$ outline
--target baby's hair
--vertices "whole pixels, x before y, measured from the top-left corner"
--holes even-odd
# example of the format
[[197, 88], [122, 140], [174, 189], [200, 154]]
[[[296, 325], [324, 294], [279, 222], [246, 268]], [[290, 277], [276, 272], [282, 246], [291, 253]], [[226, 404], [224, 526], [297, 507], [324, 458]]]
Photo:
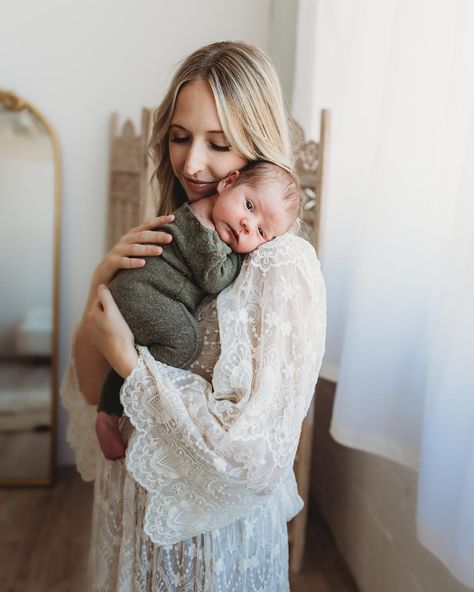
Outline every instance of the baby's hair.
[[302, 197], [298, 183], [294, 176], [285, 169], [272, 163], [265, 161], [258, 161], [254, 162], [250, 162], [241, 169], [235, 182], [235, 186], [246, 184], [256, 189], [260, 183], [272, 183], [278, 186], [281, 190], [281, 197], [284, 202], [288, 223], [288, 230], [293, 225], [301, 213]]

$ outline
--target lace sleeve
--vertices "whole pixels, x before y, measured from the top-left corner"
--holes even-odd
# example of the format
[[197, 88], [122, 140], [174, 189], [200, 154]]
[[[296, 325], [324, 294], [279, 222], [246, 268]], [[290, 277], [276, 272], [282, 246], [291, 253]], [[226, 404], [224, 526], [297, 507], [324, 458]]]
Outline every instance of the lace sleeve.
[[310, 404], [323, 355], [325, 334], [325, 288], [314, 249], [304, 240], [291, 235], [285, 235], [265, 244], [247, 258], [236, 281], [218, 296], [217, 307], [222, 352], [214, 369], [213, 384], [190, 372], [169, 367], [154, 360], [146, 348], [139, 348], [140, 357], [136, 366], [122, 388], [121, 395], [125, 411], [136, 429], [129, 442], [126, 461], [129, 472], [149, 492], [144, 529], [156, 544], [169, 544], [224, 525], [246, 514], [251, 507], [264, 503], [267, 497], [290, 477], [302, 422]]
[[[95, 432], [96, 406], [89, 405], [84, 398], [79, 386], [75, 364], [73, 349], [71, 345], [71, 357], [65, 374], [61, 382], [60, 395], [63, 405], [69, 413], [66, 435], [66, 439], [74, 451], [77, 470], [85, 481], [92, 481], [95, 477], [97, 458], [100, 451]], [[76, 329], [71, 340], [71, 344], [75, 344]]]

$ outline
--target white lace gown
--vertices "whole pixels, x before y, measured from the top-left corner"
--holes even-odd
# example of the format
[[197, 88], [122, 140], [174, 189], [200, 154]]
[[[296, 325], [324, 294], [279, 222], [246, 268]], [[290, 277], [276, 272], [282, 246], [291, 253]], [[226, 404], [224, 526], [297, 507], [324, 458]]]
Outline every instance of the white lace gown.
[[125, 461], [106, 461], [101, 454], [95, 436], [95, 407], [87, 405], [79, 389], [72, 358], [61, 388], [62, 401], [70, 413], [67, 439], [75, 451], [77, 468], [85, 480], [95, 480], [92, 536], [90, 555], [90, 590], [105, 592], [183, 592], [187, 591], [240, 592], [280, 592], [289, 591], [287, 523], [302, 507], [292, 468], [302, 422], [311, 401], [324, 352], [326, 308], [324, 284], [316, 254], [309, 243], [292, 235], [285, 235], [265, 244], [248, 256], [236, 281], [215, 299], [207, 299], [199, 313], [206, 333], [204, 349], [190, 371], [172, 368], [155, 361], [145, 347], [139, 347], [139, 360], [122, 387], [121, 397], [125, 412], [120, 425], [128, 445]]

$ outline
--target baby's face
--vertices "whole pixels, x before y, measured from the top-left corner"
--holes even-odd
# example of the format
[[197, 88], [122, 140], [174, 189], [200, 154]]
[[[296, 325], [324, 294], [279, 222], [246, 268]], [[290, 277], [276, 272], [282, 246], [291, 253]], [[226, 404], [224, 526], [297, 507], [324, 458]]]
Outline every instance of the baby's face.
[[269, 183], [261, 181], [255, 188], [244, 183], [238, 185], [234, 183], [220, 190], [216, 199], [212, 214], [213, 223], [221, 239], [230, 246], [233, 251], [239, 253], [249, 253], [263, 243], [288, 231], [288, 216], [285, 211], [281, 190], [278, 183]]

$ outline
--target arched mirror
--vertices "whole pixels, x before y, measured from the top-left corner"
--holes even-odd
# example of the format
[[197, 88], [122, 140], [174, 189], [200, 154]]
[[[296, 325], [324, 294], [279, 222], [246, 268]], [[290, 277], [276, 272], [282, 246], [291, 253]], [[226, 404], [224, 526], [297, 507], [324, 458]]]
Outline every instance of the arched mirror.
[[36, 485], [53, 484], [56, 432], [56, 378], [58, 322], [60, 185], [60, 159], [58, 142], [54, 131], [44, 116], [28, 102], [12, 93], [0, 90], [0, 249], [2, 262], [0, 291], [0, 486]]

